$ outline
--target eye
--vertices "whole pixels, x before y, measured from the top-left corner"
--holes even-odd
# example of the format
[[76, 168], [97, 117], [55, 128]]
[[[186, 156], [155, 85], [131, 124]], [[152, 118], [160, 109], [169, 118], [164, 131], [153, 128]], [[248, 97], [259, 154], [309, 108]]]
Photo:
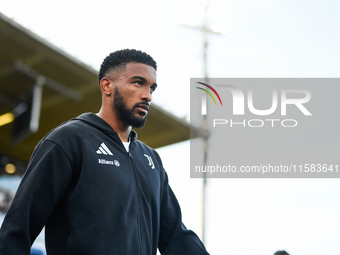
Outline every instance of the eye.
[[151, 86], [150, 89], [153, 93], [156, 89], [156, 86]]
[[143, 83], [142, 81], [135, 81], [134, 83], [140, 86], [144, 84]]

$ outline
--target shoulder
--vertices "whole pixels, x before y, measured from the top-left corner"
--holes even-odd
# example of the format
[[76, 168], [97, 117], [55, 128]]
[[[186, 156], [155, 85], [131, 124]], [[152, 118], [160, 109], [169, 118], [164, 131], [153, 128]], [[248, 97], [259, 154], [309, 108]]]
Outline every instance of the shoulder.
[[69, 139], [77, 139], [77, 137], [81, 137], [88, 128], [88, 125], [79, 120], [73, 119], [70, 120], [65, 122], [53, 129], [47, 134], [45, 136], [42, 140], [47, 140], [52, 141], [56, 143], [63, 141], [69, 141]]
[[[41, 139], [35, 148], [32, 157], [37, 156], [52, 154], [56, 155], [64, 155], [68, 158], [70, 162], [78, 162], [81, 158], [82, 153], [79, 153], [87, 146], [84, 146], [84, 138], [88, 137], [85, 133], [94, 131], [86, 131], [90, 126], [77, 119], [73, 119], [63, 123], [50, 131], [45, 137]], [[62, 152], [62, 154], [57, 153]]]

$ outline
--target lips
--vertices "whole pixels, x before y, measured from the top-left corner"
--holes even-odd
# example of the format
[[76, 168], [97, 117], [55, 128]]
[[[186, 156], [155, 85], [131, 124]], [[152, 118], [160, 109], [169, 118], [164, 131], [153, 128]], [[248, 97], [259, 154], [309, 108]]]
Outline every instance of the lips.
[[140, 111], [144, 112], [145, 114], [148, 113], [150, 107], [149, 106], [149, 105], [142, 103], [141, 103], [136, 106], [134, 107]]

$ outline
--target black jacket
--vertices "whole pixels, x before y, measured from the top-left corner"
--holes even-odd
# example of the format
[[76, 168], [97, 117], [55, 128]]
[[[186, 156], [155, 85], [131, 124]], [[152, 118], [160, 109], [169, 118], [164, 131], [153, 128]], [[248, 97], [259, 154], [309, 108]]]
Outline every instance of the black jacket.
[[136, 255], [155, 255], [158, 247], [162, 254], [174, 255], [189, 254], [195, 255], [208, 254], [200, 240], [193, 232], [186, 229], [181, 220], [181, 211], [176, 198], [168, 184], [167, 176], [157, 152], [136, 139], [136, 133], [132, 131], [130, 135], [131, 144], [128, 154], [118, 135], [104, 120], [92, 113], [87, 113], [69, 121], [54, 129], [42, 139], [36, 147], [14, 200], [7, 214], [0, 232], [0, 255], [14, 255], [29, 254], [31, 245], [44, 226], [46, 226], [45, 241], [48, 255], [99, 255], [103, 254]]

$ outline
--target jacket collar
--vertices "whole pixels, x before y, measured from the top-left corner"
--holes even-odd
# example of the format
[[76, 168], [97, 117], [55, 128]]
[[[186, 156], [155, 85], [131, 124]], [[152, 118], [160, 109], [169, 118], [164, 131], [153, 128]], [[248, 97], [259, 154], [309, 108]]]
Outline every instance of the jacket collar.
[[[104, 120], [97, 115], [93, 113], [84, 113], [73, 119], [74, 120], [80, 120], [98, 129], [102, 132], [110, 136], [112, 135], [117, 136], [119, 136], [117, 134], [109, 124]], [[137, 133], [133, 130], [132, 129], [129, 135], [130, 141], [137, 139]]]

